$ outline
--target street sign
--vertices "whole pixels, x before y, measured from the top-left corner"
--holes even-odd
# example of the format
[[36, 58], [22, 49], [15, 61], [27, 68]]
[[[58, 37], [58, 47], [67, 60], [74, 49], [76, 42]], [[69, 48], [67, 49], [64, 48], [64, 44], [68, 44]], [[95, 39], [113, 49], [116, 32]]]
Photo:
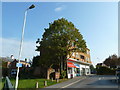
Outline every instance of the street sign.
[[59, 79], [60, 77], [60, 73], [59, 72], [55, 72], [55, 79]]
[[22, 67], [22, 63], [18, 63], [17, 62], [16, 67]]

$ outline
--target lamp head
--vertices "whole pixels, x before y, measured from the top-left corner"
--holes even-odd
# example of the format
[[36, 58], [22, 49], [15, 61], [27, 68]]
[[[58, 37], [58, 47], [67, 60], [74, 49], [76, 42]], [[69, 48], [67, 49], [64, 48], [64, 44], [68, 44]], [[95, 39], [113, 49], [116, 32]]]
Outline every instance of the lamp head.
[[34, 8], [36, 6], [32, 4], [29, 8], [30, 9]]

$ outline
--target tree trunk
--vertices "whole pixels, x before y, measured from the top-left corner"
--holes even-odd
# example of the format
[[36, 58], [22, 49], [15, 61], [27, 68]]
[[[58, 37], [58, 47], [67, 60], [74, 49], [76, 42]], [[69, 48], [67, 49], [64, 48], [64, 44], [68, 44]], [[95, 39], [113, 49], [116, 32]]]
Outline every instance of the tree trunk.
[[61, 65], [61, 60], [60, 63], [60, 76], [61, 74], [61, 70], [62, 72]]
[[65, 59], [66, 59], [64, 55], [63, 60], [63, 70], [67, 69], [66, 68], [66, 63]]
[[47, 70], [47, 78], [49, 81], [50, 77], [50, 73], [48, 69]]
[[66, 78], [68, 78], [68, 70], [67, 63], [67, 59], [66, 61]]

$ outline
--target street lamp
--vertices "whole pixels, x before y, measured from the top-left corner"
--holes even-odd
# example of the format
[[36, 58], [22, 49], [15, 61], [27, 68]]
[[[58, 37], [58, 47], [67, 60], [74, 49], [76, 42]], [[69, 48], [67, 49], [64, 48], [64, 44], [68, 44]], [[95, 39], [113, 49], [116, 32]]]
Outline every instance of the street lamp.
[[[20, 61], [22, 49], [23, 40], [24, 36], [24, 32], [26, 21], [26, 19], [27, 13], [29, 9], [32, 9], [36, 6], [32, 5], [30, 7], [25, 10], [24, 19], [23, 28], [22, 29], [22, 33], [20, 45], [19, 55], [18, 60], [18, 65], [19, 63], [20, 65]], [[18, 66], [17, 71], [16, 80], [15, 89], [17, 90], [18, 85], [18, 81], [19, 77], [18, 78], [19, 74], [19, 65]]]

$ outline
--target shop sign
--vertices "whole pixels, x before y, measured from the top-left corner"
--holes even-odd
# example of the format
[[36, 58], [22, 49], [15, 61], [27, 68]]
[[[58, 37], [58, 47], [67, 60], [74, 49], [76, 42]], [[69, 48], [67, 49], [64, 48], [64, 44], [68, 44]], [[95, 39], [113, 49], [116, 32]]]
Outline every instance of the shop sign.
[[75, 65], [73, 63], [69, 62], [67, 62], [67, 66], [70, 67], [74, 67], [75, 69]]

